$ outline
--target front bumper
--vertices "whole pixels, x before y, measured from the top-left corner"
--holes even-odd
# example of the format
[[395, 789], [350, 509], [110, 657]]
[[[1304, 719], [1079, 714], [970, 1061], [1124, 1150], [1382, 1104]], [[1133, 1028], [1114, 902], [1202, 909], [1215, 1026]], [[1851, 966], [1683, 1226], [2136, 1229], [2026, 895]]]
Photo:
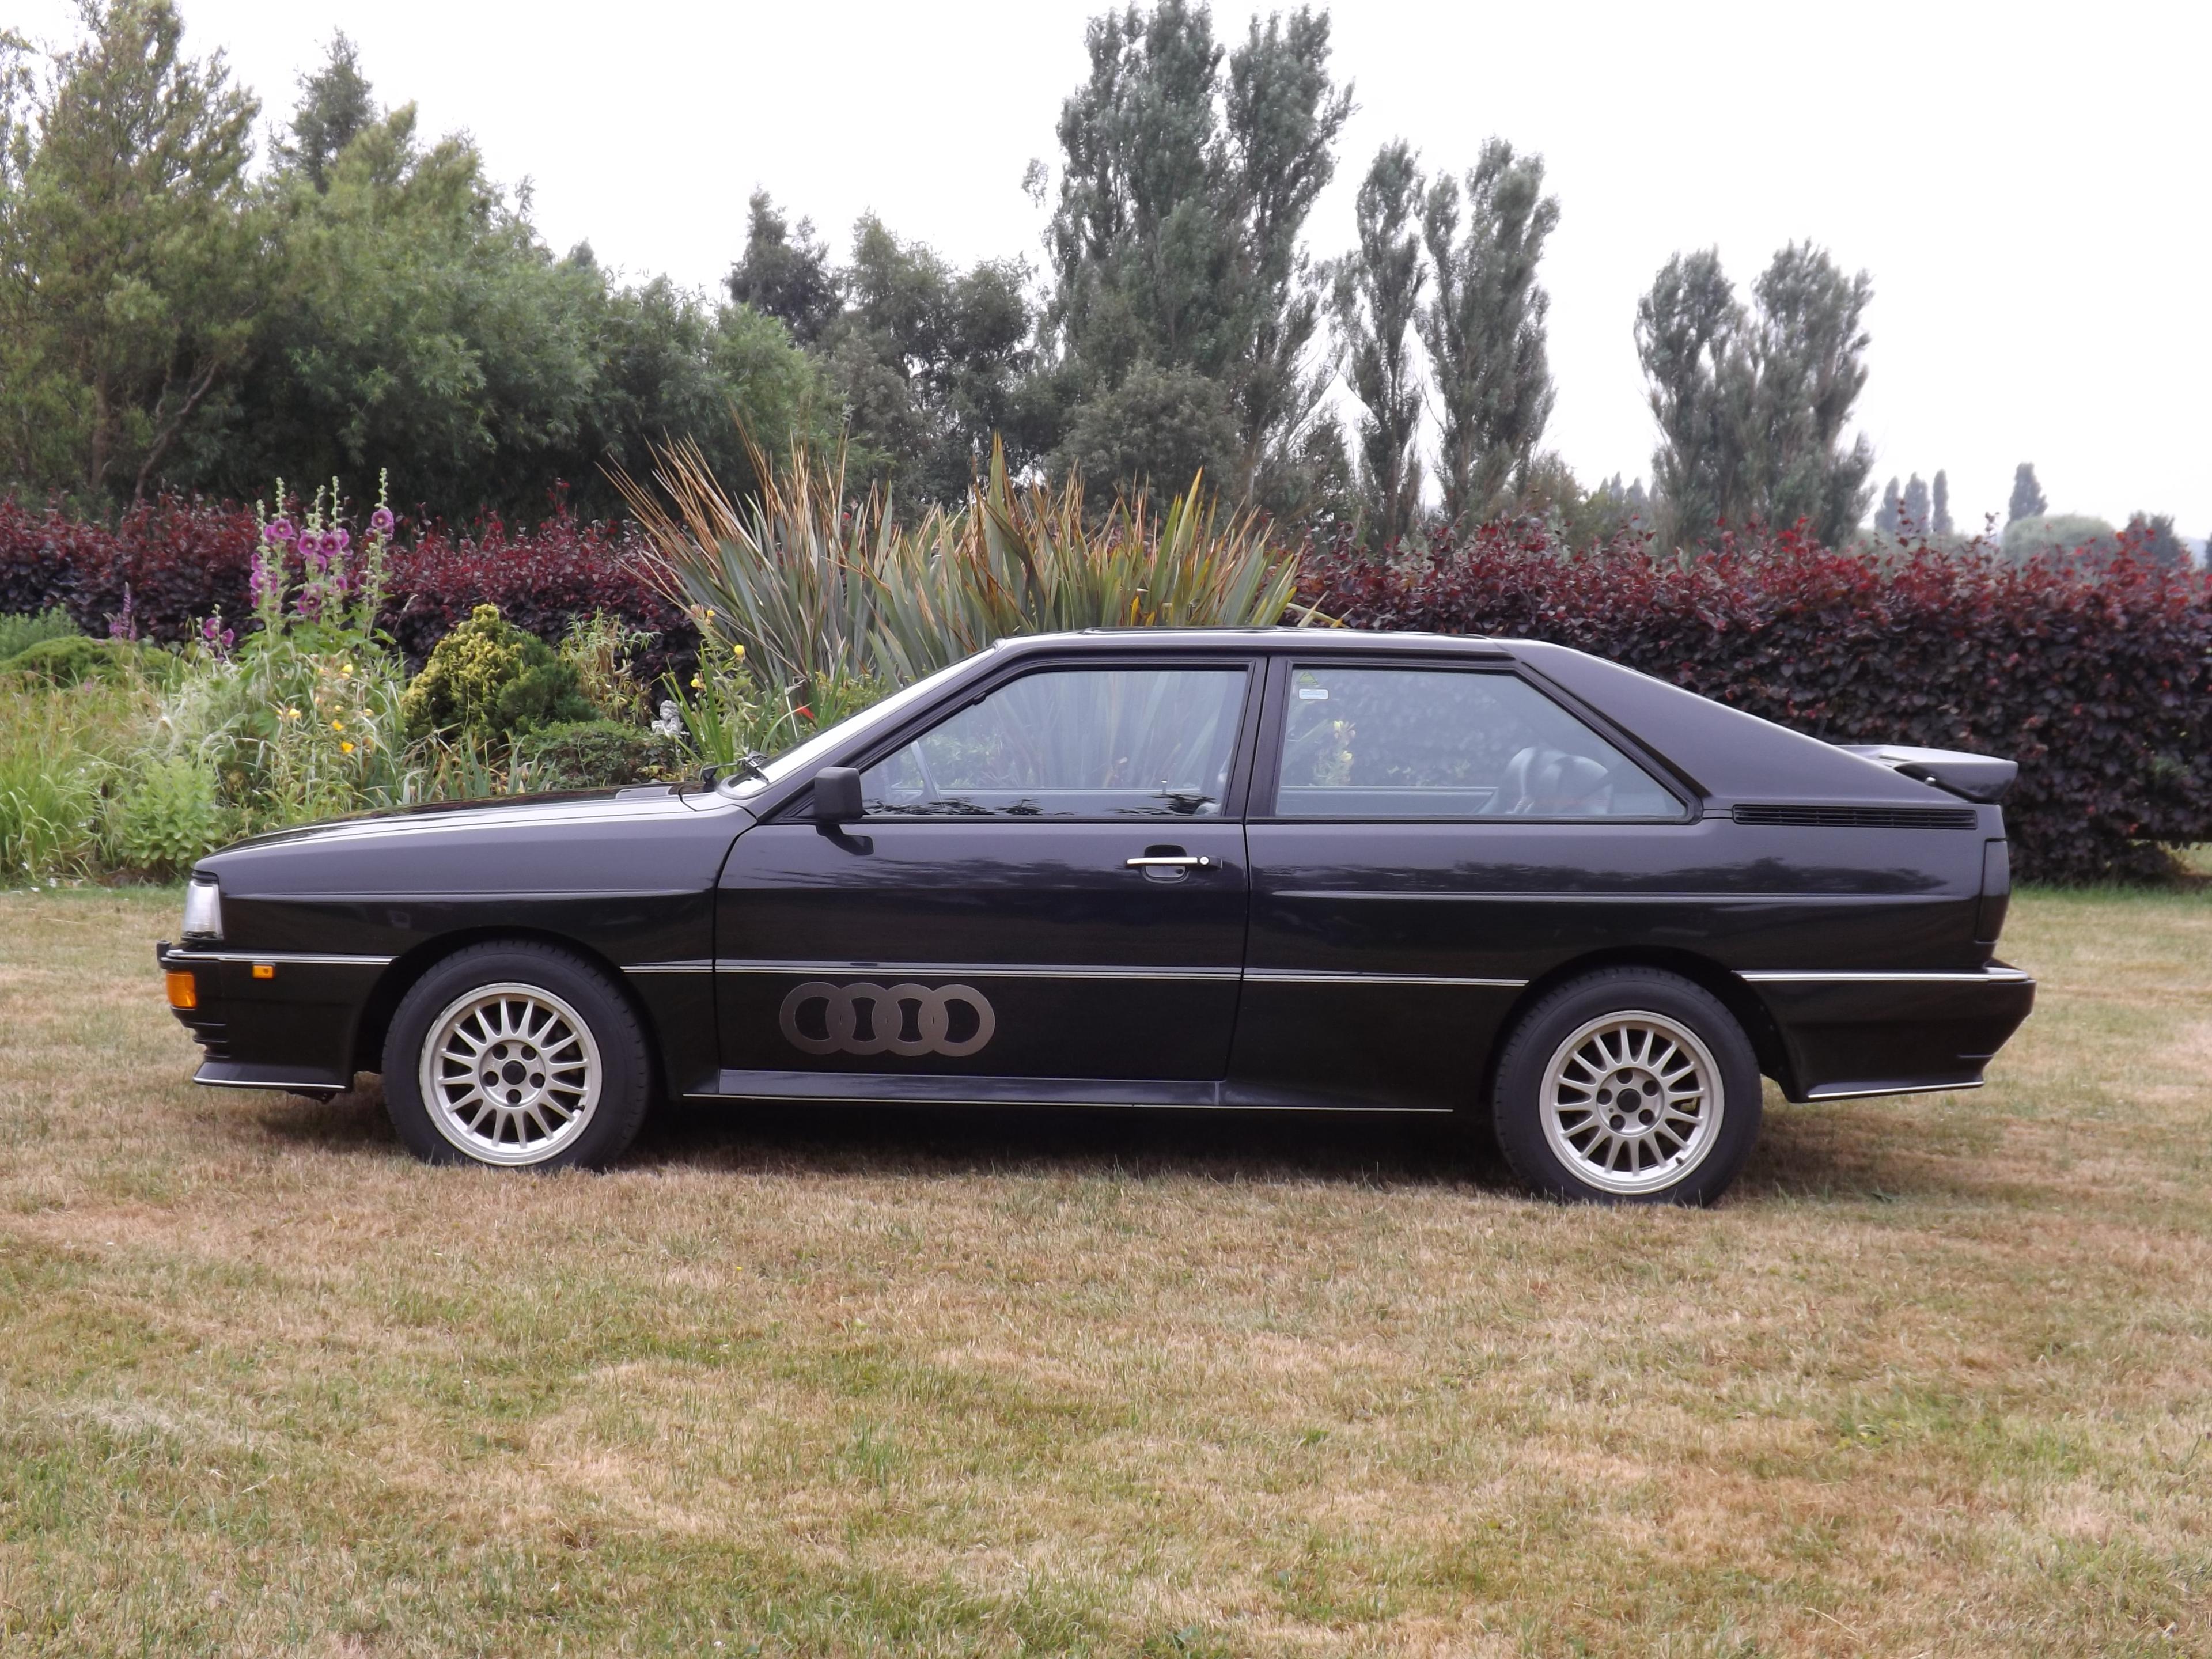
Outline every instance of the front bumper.
[[312, 957], [187, 949], [163, 940], [155, 946], [156, 961], [165, 974], [184, 972], [192, 975], [196, 1006], [171, 1008], [204, 1051], [193, 1080], [204, 1085], [275, 1090], [325, 1098], [351, 1087], [351, 1044], [356, 1022], [386, 959]]
[[1979, 970], [1875, 972], [1746, 972], [1741, 976], [1763, 1001], [1782, 1036], [1790, 1066], [1783, 1085], [1789, 1098], [1796, 1102], [1970, 1089], [1983, 1085], [1984, 1067], [2031, 1013], [2036, 985], [2030, 975], [1993, 962]]

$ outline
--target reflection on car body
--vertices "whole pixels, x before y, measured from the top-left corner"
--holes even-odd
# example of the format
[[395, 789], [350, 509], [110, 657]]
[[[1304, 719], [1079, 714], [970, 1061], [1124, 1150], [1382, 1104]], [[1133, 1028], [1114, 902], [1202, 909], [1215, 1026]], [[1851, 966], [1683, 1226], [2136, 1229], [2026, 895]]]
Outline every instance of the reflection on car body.
[[1792, 1100], [1971, 1087], [2033, 1004], [2032, 981], [1994, 958], [2009, 888], [2001, 808], [2010, 763], [1915, 749], [1847, 751], [1558, 645], [1326, 629], [1096, 631], [1001, 642], [742, 775], [702, 783], [383, 815], [261, 837], [202, 861], [184, 941], [161, 952], [213, 1084], [330, 1093], [380, 1067], [396, 1126], [426, 1156], [525, 1165], [602, 1163], [620, 1154], [652, 1098], [1457, 1111], [1488, 1119], [1523, 1176], [1561, 1195], [1707, 1200], [1727, 1186], [1753, 1143], [1763, 1072]]

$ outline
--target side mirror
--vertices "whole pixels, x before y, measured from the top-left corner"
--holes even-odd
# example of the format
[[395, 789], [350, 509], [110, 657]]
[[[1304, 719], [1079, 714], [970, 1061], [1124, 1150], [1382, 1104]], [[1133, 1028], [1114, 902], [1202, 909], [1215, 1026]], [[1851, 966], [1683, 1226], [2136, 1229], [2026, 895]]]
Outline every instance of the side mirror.
[[811, 815], [818, 824], [835, 825], [857, 822], [865, 817], [860, 775], [854, 768], [832, 766], [821, 769], [813, 777]]

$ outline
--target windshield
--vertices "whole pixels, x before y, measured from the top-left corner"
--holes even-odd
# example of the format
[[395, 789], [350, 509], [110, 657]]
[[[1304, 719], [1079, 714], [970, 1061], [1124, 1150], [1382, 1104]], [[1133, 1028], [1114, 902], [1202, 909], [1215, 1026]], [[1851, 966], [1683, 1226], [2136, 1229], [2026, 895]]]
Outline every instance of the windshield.
[[811, 767], [832, 750], [882, 725], [895, 722], [901, 715], [966, 670], [977, 659], [971, 657], [933, 673], [762, 763], [759, 773], [731, 774], [716, 780], [719, 792], [740, 799], [756, 793], [775, 781]]

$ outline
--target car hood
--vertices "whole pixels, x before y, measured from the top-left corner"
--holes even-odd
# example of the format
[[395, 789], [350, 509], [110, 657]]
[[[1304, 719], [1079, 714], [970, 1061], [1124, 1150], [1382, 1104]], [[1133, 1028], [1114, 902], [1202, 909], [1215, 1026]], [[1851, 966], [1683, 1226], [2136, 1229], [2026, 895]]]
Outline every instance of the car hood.
[[216, 857], [251, 850], [385, 837], [568, 823], [617, 822], [689, 810], [700, 792], [681, 793], [678, 786], [653, 785], [612, 789], [550, 792], [486, 800], [437, 802], [358, 814], [263, 833], [235, 842]]
[[194, 873], [218, 879], [229, 893], [540, 892], [572, 890], [635, 890], [706, 883], [731, 838], [753, 820], [741, 805], [715, 793], [659, 786], [611, 791], [567, 792], [489, 802], [450, 803], [341, 819], [253, 837], [198, 861]]

